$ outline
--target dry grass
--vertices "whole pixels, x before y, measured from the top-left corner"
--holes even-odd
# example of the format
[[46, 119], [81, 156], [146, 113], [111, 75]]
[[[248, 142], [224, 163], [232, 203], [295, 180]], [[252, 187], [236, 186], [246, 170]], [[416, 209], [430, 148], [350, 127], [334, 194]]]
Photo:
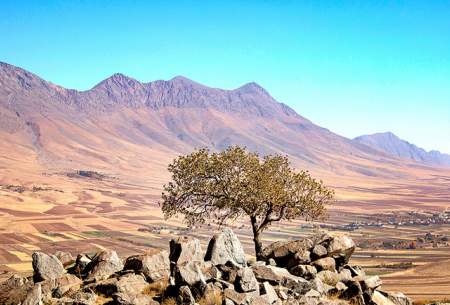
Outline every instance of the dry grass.
[[166, 298], [162, 301], [161, 305], [177, 305], [176, 299], [173, 297], [168, 297], [170, 298]]
[[223, 302], [223, 298], [222, 293], [218, 290], [209, 290], [203, 297], [198, 300], [198, 303], [201, 305], [221, 305]]
[[144, 294], [149, 296], [153, 298], [153, 297], [157, 296], [161, 296], [164, 292], [168, 286], [169, 284], [167, 279], [162, 279], [164, 280], [161, 280], [151, 283], [144, 288], [143, 293]]

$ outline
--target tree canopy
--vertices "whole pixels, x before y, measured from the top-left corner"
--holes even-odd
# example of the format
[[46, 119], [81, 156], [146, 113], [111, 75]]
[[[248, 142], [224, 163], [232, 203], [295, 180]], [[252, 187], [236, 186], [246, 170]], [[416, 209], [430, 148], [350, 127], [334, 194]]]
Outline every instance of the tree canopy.
[[207, 149], [200, 149], [190, 154], [178, 157], [167, 167], [172, 176], [172, 181], [165, 185], [162, 195], [162, 211], [167, 219], [178, 214], [183, 214], [188, 224], [207, 223], [217, 221], [221, 224], [230, 220], [235, 220], [244, 216], [249, 217], [253, 231], [256, 255], [259, 259], [263, 251], [260, 234], [274, 222], [302, 218], [312, 221], [325, 214], [327, 204], [333, 200], [334, 192], [326, 187], [323, 182], [312, 178], [307, 171], [295, 171], [291, 166], [287, 157], [279, 155], [270, 155], [262, 157], [255, 153], [249, 152], [243, 147], [233, 146], [221, 152], [211, 152]]

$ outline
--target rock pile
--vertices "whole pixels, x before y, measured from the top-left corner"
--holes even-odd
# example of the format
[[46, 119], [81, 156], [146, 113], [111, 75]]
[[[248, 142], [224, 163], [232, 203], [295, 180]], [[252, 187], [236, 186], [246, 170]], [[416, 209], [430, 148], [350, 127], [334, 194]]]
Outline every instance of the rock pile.
[[202, 250], [199, 240], [191, 238], [178, 238], [170, 242], [170, 250], [157, 253], [131, 256], [122, 261], [115, 251], [109, 250], [102, 251], [91, 257], [80, 255], [74, 261], [71, 256], [60, 253], [51, 256], [37, 252], [32, 255], [34, 274], [33, 278], [23, 278], [15, 275], [0, 285], [0, 304], [41, 305], [39, 304], [72, 305], [116, 304], [121, 305], [176, 305], [329, 305], [349, 304], [362, 305], [412, 305], [411, 300], [401, 293], [388, 293], [380, 290], [381, 281], [378, 276], [367, 276], [361, 268], [347, 264], [356, 246], [350, 238], [343, 236], [322, 235], [295, 241], [275, 242], [264, 249], [264, 261], [248, 261], [238, 238], [230, 229], [226, 229], [212, 238], [205, 253]]

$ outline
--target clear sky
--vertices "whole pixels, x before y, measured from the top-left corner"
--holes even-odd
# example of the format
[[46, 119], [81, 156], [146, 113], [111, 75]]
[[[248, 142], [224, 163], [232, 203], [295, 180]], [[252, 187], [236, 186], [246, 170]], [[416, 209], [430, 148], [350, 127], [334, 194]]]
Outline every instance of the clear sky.
[[115, 72], [121, 72], [142, 81], [171, 78], [177, 75], [182, 75], [210, 86], [231, 89], [253, 80], [267, 89], [276, 99], [289, 105], [302, 115], [322, 126], [347, 137], [382, 131], [391, 131], [403, 138], [427, 149], [437, 149], [450, 154], [450, 1], [383, 1], [290, 1], [286, 0], [260, 1], [124, 1], [69, 0], [65, 1], [16, 1], [1, 0], [0, 5], [0, 60], [25, 68], [53, 82], [69, 88], [87, 89]]

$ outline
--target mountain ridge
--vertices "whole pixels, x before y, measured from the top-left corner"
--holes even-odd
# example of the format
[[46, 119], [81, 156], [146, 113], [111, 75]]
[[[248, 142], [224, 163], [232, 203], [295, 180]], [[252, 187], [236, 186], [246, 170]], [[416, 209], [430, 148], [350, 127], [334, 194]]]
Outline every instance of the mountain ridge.
[[368, 135], [364, 135], [354, 138], [354, 140], [380, 150], [384, 152], [400, 158], [405, 158], [424, 163], [439, 165], [450, 166], [450, 155], [434, 150], [428, 151], [418, 146], [400, 138], [391, 132], [381, 132]]

